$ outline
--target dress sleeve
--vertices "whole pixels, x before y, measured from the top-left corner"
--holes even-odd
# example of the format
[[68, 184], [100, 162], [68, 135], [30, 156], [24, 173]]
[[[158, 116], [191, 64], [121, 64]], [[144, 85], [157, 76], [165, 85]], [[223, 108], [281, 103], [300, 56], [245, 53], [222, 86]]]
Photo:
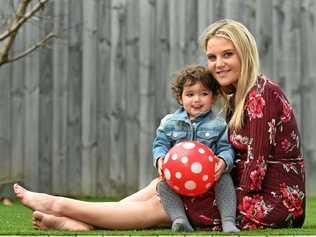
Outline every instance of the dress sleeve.
[[282, 93], [281, 90], [275, 90], [276, 86], [274, 84], [256, 88], [250, 92], [245, 105], [246, 111], [245, 109], [246, 115], [244, 127], [249, 136], [247, 158], [244, 164], [244, 168], [240, 182], [241, 187], [245, 191], [250, 191], [261, 190], [262, 186], [262, 182], [265, 176], [267, 168], [267, 160], [271, 159], [276, 145], [275, 139], [277, 128], [277, 124], [282, 112], [282, 103], [280, 99], [279, 93]]

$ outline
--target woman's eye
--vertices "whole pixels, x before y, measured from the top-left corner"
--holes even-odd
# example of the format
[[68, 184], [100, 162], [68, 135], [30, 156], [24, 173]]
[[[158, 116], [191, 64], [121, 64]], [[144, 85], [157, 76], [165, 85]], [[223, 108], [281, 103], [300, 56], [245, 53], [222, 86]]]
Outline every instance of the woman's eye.
[[208, 55], [208, 60], [211, 61], [215, 61], [216, 60], [216, 56], [214, 55]]
[[224, 54], [224, 58], [228, 58], [232, 56], [233, 54], [233, 52], [225, 52]]

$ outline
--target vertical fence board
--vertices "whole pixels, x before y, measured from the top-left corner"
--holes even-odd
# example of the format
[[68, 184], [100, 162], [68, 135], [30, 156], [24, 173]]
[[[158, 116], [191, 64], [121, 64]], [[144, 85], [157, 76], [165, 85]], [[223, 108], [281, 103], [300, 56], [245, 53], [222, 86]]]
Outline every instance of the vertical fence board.
[[154, 63], [155, 67], [154, 74], [152, 82], [154, 83], [155, 97], [154, 107], [155, 109], [155, 119], [154, 124], [156, 128], [159, 125], [160, 119], [165, 115], [170, 112], [170, 106], [167, 98], [171, 98], [170, 87], [170, 82], [169, 61], [170, 63], [169, 54], [170, 43], [169, 40], [169, 22], [168, 1], [165, 0], [161, 1], [157, 1], [156, 6], [156, 19], [155, 26], [158, 33], [156, 37], [156, 46], [154, 52]]
[[[0, 149], [1, 153], [0, 158], [0, 196], [1, 194], [1, 184], [3, 184], [12, 181], [11, 166], [13, 165], [11, 161], [11, 157], [12, 153], [11, 144], [12, 135], [11, 134], [12, 130], [9, 128], [12, 126], [11, 122], [12, 118], [11, 109], [14, 104], [11, 104], [12, 98], [10, 87], [11, 87], [12, 69], [12, 65], [6, 64], [1, 67], [0, 72]], [[0, 13], [0, 29], [4, 30], [6, 25], [9, 18], [9, 13], [11, 9], [11, 3], [7, 2], [3, 2], [1, 6]], [[4, 46], [4, 42], [0, 42], [0, 51]]]
[[[10, 179], [17, 181], [23, 180], [24, 166], [23, 168], [24, 162], [23, 163], [24, 155], [24, 137], [25, 105], [24, 83], [25, 67], [25, 60], [22, 59], [12, 64], [13, 69], [12, 70], [11, 95], [11, 112], [12, 116], [11, 131], [11, 150], [11, 175]], [[23, 29], [19, 34], [14, 44], [14, 52], [23, 52], [25, 49], [25, 32]]]
[[8, 64], [1, 67], [0, 74], [0, 122], [1, 120], [0, 127], [0, 148], [1, 152], [0, 161], [1, 166], [0, 179], [0, 184], [5, 182], [11, 179], [11, 175], [10, 171], [11, 163], [11, 146], [10, 148], [11, 138], [10, 129], [11, 123], [10, 102], [11, 98], [10, 93], [10, 79], [12, 71], [12, 68], [10, 64]]
[[257, 5], [256, 12], [257, 16], [256, 21], [256, 29], [254, 33], [256, 37], [260, 60], [261, 65], [261, 71], [270, 77], [273, 77], [272, 72], [274, 64], [273, 63], [273, 46], [272, 41], [273, 35], [271, 34], [273, 26], [273, 18], [268, 16], [272, 16], [273, 12], [273, 8], [272, 1], [257, 1]]
[[243, 0], [225, 0], [223, 1], [222, 1], [224, 5], [224, 10], [225, 18], [237, 19], [240, 18], [242, 8]]
[[[25, 158], [24, 163], [25, 169], [24, 176], [26, 185], [36, 190], [39, 190], [39, 154], [39, 80], [40, 76], [39, 71], [39, 51], [37, 51], [25, 58], [25, 134], [24, 140], [25, 144]], [[30, 25], [26, 25], [26, 48], [30, 47], [38, 40], [39, 36], [39, 29], [38, 25], [28, 24]]]
[[68, 63], [69, 67], [68, 76], [69, 80], [68, 85], [68, 121], [67, 138], [68, 142], [67, 151], [67, 180], [71, 180], [71, 182], [67, 182], [67, 194], [74, 195], [81, 192], [81, 137], [82, 131], [81, 124], [81, 103], [82, 99], [81, 95], [82, 89], [82, 21], [82, 1], [70, 0], [69, 5], [69, 16], [68, 34], [69, 48], [69, 61]]
[[106, 1], [100, 0], [99, 3], [98, 20], [99, 38], [98, 49], [99, 53], [98, 57], [99, 61], [98, 66], [98, 85], [97, 89], [98, 99], [98, 119], [97, 117], [98, 125], [97, 130], [98, 136], [97, 159], [97, 195], [109, 195], [113, 194], [111, 182], [109, 182], [111, 152], [110, 147], [110, 112], [110, 87], [109, 83], [110, 73], [111, 49], [111, 1]]
[[125, 77], [126, 81], [125, 93], [126, 103], [126, 137], [125, 141], [126, 151], [126, 167], [125, 174], [126, 172], [125, 181], [125, 193], [129, 193], [138, 189], [139, 158], [139, 137], [134, 135], [138, 133], [140, 128], [138, 119], [139, 109], [139, 102], [140, 104], [139, 95], [140, 85], [138, 80], [133, 80], [132, 78], [139, 78], [139, 56], [140, 52], [139, 35], [139, 31], [140, 19], [138, 18], [139, 12], [139, 8], [138, 1], [136, 4], [128, 0], [127, 5], [127, 14], [126, 53], [126, 73]]
[[198, 1], [195, 1], [189, 0], [185, 6], [186, 6], [185, 12], [184, 16], [185, 16], [184, 22], [185, 31], [185, 35], [184, 39], [185, 41], [184, 56], [184, 60], [185, 58], [184, 64], [191, 64], [196, 62], [198, 58], [199, 53], [200, 53], [199, 49], [198, 38]]
[[[51, 178], [52, 174], [51, 170], [52, 166], [52, 138], [53, 110], [52, 103], [53, 95], [52, 97], [53, 89], [53, 68], [52, 51], [52, 47], [49, 46], [41, 49], [38, 51], [40, 55], [39, 56], [39, 168], [39, 189], [43, 192], [51, 192]], [[40, 36], [48, 34], [53, 27], [53, 21], [44, 21], [39, 27], [41, 28], [40, 32]], [[49, 16], [51, 16], [53, 12], [53, 5], [48, 3], [47, 7], [43, 13]]]
[[112, 18], [111, 45], [111, 52], [110, 85], [110, 108], [111, 112], [110, 117], [110, 143], [111, 147], [110, 174], [110, 180], [113, 184], [113, 191], [119, 193], [124, 191], [125, 173], [124, 173], [126, 169], [125, 164], [126, 155], [125, 144], [126, 133], [125, 132], [126, 125], [124, 112], [126, 103], [125, 100], [124, 95], [126, 83], [126, 44], [125, 40], [126, 34], [126, 0], [116, 0], [112, 2], [112, 10], [111, 14]]
[[68, 90], [67, 86], [68, 80], [72, 80], [68, 76], [68, 58], [68, 43], [66, 30], [68, 30], [68, 0], [62, 0], [58, 1], [54, 1], [54, 10], [56, 18], [54, 22], [54, 31], [59, 35], [58, 39], [54, 40], [53, 49], [53, 118], [52, 141], [52, 192], [57, 194], [67, 193], [67, 118], [67, 114], [68, 106], [67, 102]]
[[97, 65], [97, 1], [86, 1], [82, 0], [84, 10], [83, 13], [83, 49], [82, 94], [82, 158], [82, 175], [81, 173], [82, 181], [82, 194], [87, 195], [95, 195], [96, 191], [95, 181], [96, 173], [96, 146], [97, 142], [96, 137], [96, 95]]
[[153, 107], [154, 101], [152, 77], [153, 63], [152, 54], [154, 39], [155, 24], [153, 14], [154, 16], [154, 6], [155, 2], [148, 0], [140, 1], [139, 8], [140, 6], [140, 43], [141, 47], [140, 48], [139, 83], [140, 87], [139, 96], [140, 101], [139, 116], [140, 125], [139, 140], [139, 186], [143, 187], [149, 183], [149, 179], [153, 177], [151, 146], [152, 136], [154, 128], [154, 114]]

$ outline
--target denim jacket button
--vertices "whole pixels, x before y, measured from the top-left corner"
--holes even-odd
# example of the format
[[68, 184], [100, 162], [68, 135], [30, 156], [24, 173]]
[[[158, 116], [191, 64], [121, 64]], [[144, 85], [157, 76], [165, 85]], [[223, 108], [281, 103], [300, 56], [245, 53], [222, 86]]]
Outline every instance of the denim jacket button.
[[208, 133], [207, 131], [205, 134], [206, 137], [209, 137], [210, 135], [209, 131]]

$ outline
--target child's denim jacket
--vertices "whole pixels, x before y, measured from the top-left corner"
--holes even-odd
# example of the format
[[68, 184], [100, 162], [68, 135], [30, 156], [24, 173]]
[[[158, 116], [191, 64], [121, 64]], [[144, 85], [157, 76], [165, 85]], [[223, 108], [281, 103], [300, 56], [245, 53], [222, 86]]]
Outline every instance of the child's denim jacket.
[[198, 141], [206, 145], [212, 149], [215, 155], [224, 160], [227, 166], [226, 171], [230, 172], [234, 165], [234, 151], [228, 140], [227, 129], [227, 125], [224, 119], [218, 117], [211, 111], [202, 114], [193, 120], [191, 122], [184, 108], [180, 108], [175, 112], [164, 117], [156, 131], [156, 136], [153, 143], [153, 159], [154, 165], [156, 168], [158, 158], [166, 155], [170, 148], [174, 146], [174, 145], [183, 141], [194, 140]]

